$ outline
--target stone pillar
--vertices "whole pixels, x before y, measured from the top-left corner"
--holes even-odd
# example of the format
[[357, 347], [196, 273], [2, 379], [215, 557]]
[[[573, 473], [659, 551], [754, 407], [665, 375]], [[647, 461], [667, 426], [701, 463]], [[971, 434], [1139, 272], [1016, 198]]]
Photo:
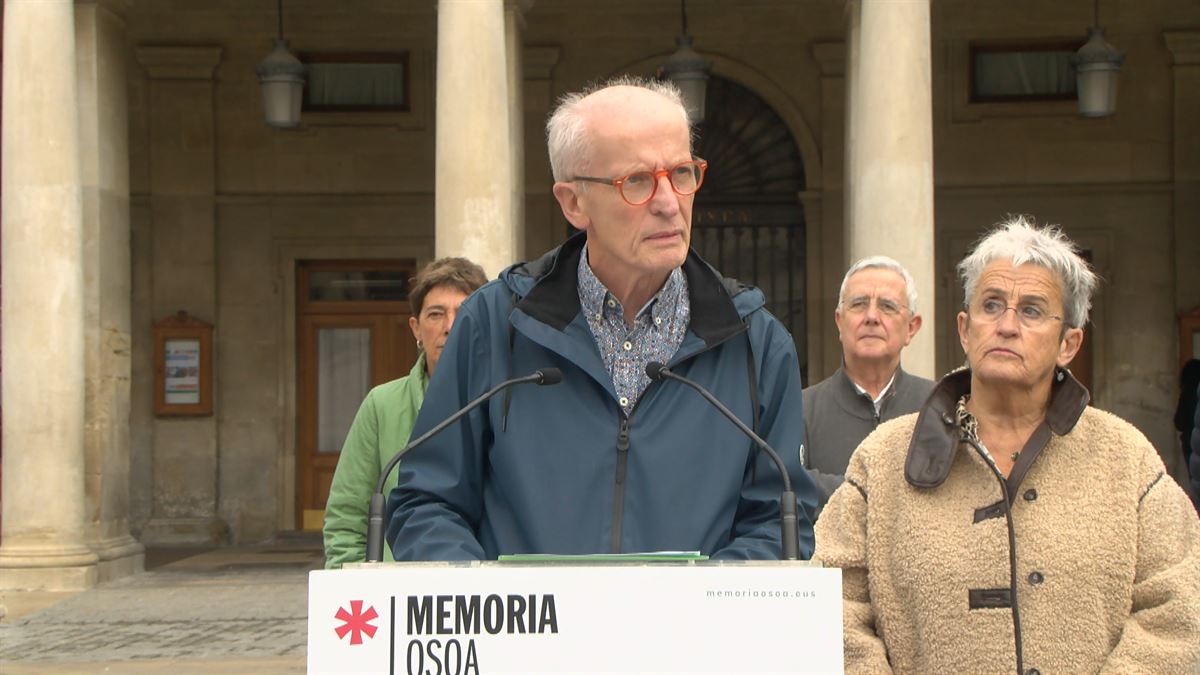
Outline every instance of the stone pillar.
[[[221, 48], [198, 46], [139, 47], [137, 57], [149, 77], [147, 101], [150, 132], [150, 206], [152, 225], [152, 315], [155, 323], [181, 310], [217, 326], [215, 255], [215, 172], [214, 71], [220, 60]], [[217, 517], [218, 450], [216, 416], [189, 418], [155, 418], [153, 426], [153, 514], [140, 536], [147, 545], [195, 545], [225, 541], [228, 526]]]
[[841, 262], [845, 259], [844, 182], [844, 166], [846, 126], [846, 73], [848, 46], [840, 42], [820, 42], [812, 45], [812, 53], [820, 69], [821, 81], [820, 149], [823, 160], [819, 200], [810, 197], [805, 203], [806, 222], [820, 237], [810, 237], [808, 306], [810, 319], [809, 336], [815, 336], [809, 347], [809, 383], [816, 383], [829, 376], [841, 365], [842, 352], [834, 320], [840, 282], [846, 268]]
[[1173, 90], [1174, 110], [1173, 123], [1174, 231], [1174, 253], [1177, 313], [1187, 312], [1200, 306], [1200, 267], [1196, 261], [1200, 259], [1200, 31], [1165, 32], [1164, 38], [1173, 58]]
[[[1173, 59], [1173, 159], [1174, 194], [1173, 199], [1173, 239], [1176, 315], [1181, 315], [1200, 307], [1200, 230], [1200, 31], [1165, 32], [1164, 37]], [[1183, 485], [1189, 474], [1181, 452], [1164, 452], [1165, 448], [1159, 450], [1164, 455], [1171, 475]]]
[[512, 261], [525, 260], [525, 215], [524, 130], [523, 70], [522, 59], [523, 53], [522, 36], [525, 22], [524, 14], [532, 5], [532, 0], [505, 0], [505, 32], [506, 78], [508, 93], [508, 118], [509, 130], [508, 139], [510, 151]]
[[99, 556], [99, 581], [135, 573], [143, 569], [144, 549], [129, 533], [130, 405], [131, 342], [130, 338], [131, 284], [127, 87], [124, 18], [132, 0], [79, 0], [76, 4], [76, 58], [78, 77], [82, 171], [84, 303], [85, 331], [85, 492], [87, 500], [87, 542]]
[[504, 0], [438, 0], [437, 76], [436, 95], [435, 247], [437, 256], [460, 255], [479, 263], [491, 278], [516, 259], [513, 214], [513, 175]]
[[523, 58], [524, 137], [522, 142], [525, 149], [522, 169], [527, 188], [524, 232], [526, 257], [537, 257], [561, 241], [565, 235], [565, 228], [556, 228], [554, 224], [562, 222], [559, 207], [551, 192], [553, 181], [545, 140], [545, 122], [554, 103], [553, 71], [560, 58], [560, 48], [552, 46], [524, 47]]
[[935, 283], [930, 16], [930, 0], [852, 0], [848, 5], [849, 66], [848, 121], [846, 136], [846, 209], [845, 250], [847, 264], [865, 256], [881, 254], [895, 258], [909, 270], [916, 281], [920, 313], [924, 318], [924, 327], [903, 354], [903, 364], [907, 371], [926, 377], [936, 377], [935, 359], [936, 307], [934, 295]]
[[78, 99], [76, 81], [74, 6], [71, 0], [7, 0], [4, 5], [2, 192], [3, 357], [3, 507], [0, 549], [0, 588], [68, 590], [88, 588], [97, 581], [97, 555], [85, 544], [83, 239]]

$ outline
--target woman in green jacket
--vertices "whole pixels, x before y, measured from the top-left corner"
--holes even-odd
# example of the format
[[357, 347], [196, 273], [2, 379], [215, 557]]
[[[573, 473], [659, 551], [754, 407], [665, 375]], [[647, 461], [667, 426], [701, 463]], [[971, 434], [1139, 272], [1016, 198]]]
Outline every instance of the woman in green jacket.
[[[460, 305], [467, 296], [486, 282], [486, 276], [478, 265], [464, 258], [442, 258], [429, 263], [417, 276], [409, 293], [413, 314], [409, 321], [420, 354], [409, 375], [374, 387], [360, 406], [343, 446], [334, 475], [326, 508], [323, 534], [327, 569], [340, 569], [344, 563], [365, 561], [367, 505], [384, 465], [407, 443], [431, 376], [436, 366]], [[389, 477], [384, 494], [397, 484], [398, 466]], [[385, 560], [392, 561], [391, 551], [385, 548]]]

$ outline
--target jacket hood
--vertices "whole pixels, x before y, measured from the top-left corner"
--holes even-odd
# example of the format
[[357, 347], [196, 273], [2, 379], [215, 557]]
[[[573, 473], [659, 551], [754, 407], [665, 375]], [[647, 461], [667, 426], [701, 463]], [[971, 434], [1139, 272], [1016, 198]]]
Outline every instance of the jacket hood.
[[[531, 316], [562, 331], [579, 313], [577, 266], [587, 235], [580, 232], [536, 260], [516, 264], [502, 271], [499, 277], [517, 299], [516, 307]], [[731, 333], [743, 330], [745, 317], [765, 306], [765, 298], [760, 290], [723, 276], [690, 248], [682, 268], [688, 282], [689, 298], [692, 308], [691, 329], [709, 344], [728, 338]]]

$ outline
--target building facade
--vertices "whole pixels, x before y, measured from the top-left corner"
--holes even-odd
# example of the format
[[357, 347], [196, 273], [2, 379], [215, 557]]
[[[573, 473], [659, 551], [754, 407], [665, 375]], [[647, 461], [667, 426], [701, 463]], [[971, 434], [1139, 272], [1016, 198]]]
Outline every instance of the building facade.
[[[4, 3], [3, 102], [3, 519], [0, 523], [0, 585], [22, 588], [80, 587], [140, 569], [142, 546], [256, 542], [316, 525], [340, 441], [366, 386], [406, 373], [416, 355], [406, 330], [405, 278], [436, 255], [468, 255], [493, 275], [514, 260], [541, 253], [569, 232], [554, 200], [542, 126], [558, 95], [622, 72], [651, 76], [671, 53], [681, 29], [679, 6], [672, 2], [285, 0], [281, 32], [308, 66], [334, 64], [322, 78], [352, 78], [342, 66], [384, 62], [394, 67], [389, 106], [326, 105], [311, 99], [296, 130], [265, 126], [256, 68], [280, 32], [276, 3], [238, 0], [8, 0]], [[962, 362], [953, 320], [962, 300], [953, 267], [980, 232], [1012, 212], [1059, 224], [1083, 246], [1103, 279], [1088, 334], [1091, 349], [1074, 368], [1090, 381], [1095, 403], [1137, 424], [1181, 478], [1177, 435], [1171, 426], [1181, 360], [1197, 349], [1186, 325], [1200, 301], [1200, 5], [1191, 0], [1099, 3], [1108, 40], [1125, 53], [1116, 116], [1082, 119], [1071, 95], [982, 96], [983, 54], [1077, 49], [1093, 20], [1093, 3], [984, 0], [744, 0], [694, 0], [685, 6], [694, 48], [711, 63], [706, 118], [697, 128], [697, 152], [712, 164], [696, 206], [694, 246], [726, 273], [755, 282], [794, 334], [809, 383], [833, 373], [841, 358], [832, 316], [842, 273], [852, 259], [881, 252], [903, 260], [917, 277], [926, 329], [906, 354], [906, 369], [934, 378]], [[162, 335], [179, 313], [211, 327], [209, 413], [164, 412]]]

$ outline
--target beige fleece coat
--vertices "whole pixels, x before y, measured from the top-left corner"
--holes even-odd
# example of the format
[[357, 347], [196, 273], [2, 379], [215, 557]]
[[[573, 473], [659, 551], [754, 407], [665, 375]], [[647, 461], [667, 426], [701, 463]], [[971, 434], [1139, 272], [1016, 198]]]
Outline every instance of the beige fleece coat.
[[[853, 454], [844, 483], [835, 493], [816, 525], [816, 559], [843, 569], [845, 672], [1014, 673], [1019, 649], [1025, 673], [1200, 673], [1200, 523], [1184, 492], [1166, 473], [1157, 452], [1139, 430], [1115, 416], [1086, 406], [1086, 392], [1070, 377], [1055, 389], [1039, 449], [1036, 434], [1007, 481], [1016, 546], [1016, 572], [1010, 575], [1010, 545], [1000, 477], [976, 450], [963, 442], [951, 405], [969, 384], [969, 370], [944, 378], [920, 413], [898, 418], [876, 429]], [[920, 447], [924, 441], [937, 445], [938, 424], [946, 438], [944, 455]], [[1011, 601], [1016, 595], [1020, 626], [1019, 647]]]

